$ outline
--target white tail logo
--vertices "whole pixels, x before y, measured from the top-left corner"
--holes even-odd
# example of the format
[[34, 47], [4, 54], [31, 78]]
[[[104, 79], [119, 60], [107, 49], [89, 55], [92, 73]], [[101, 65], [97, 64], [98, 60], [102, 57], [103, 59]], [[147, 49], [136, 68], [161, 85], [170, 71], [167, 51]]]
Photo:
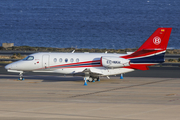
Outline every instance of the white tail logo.
[[154, 36], [153, 42], [155, 45], [159, 45], [161, 42], [161, 38], [157, 36], [155, 38]]

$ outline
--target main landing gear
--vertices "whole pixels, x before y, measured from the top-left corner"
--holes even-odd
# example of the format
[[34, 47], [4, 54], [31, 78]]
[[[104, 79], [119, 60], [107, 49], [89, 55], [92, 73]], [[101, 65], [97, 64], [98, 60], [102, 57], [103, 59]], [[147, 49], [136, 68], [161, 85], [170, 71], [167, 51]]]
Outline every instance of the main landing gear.
[[23, 72], [20, 72], [19, 76], [21, 77], [17, 80], [24, 80], [23, 76]]
[[87, 86], [87, 82], [91, 82], [100, 81], [99, 77], [95, 78], [90, 77], [86, 76], [84, 78], [84, 86]]

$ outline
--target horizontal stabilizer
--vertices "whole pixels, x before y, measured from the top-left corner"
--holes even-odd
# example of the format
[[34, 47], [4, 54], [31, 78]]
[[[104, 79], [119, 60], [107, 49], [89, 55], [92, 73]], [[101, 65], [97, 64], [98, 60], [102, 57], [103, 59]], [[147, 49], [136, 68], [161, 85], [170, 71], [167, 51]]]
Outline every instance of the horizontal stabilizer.
[[141, 70], [148, 70], [150, 69], [146, 66], [144, 65], [142, 66], [131, 66], [131, 68]]

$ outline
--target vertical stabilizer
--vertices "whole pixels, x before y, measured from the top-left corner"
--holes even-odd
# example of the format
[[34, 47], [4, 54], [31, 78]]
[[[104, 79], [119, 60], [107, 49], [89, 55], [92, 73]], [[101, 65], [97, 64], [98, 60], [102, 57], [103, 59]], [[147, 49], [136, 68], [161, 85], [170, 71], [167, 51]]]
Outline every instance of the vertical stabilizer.
[[158, 28], [144, 43], [138, 50], [131, 54], [130, 55], [122, 56], [122, 58], [129, 59], [131, 64], [131, 68], [139, 69], [143, 70], [147, 70], [148, 69], [147, 66], [149, 66], [160, 63], [164, 62], [164, 58], [165, 52], [167, 47], [171, 32], [172, 28]]
[[149, 50], [147, 49], [152, 50], [166, 50], [168, 43], [172, 28], [158, 28], [145, 42], [137, 51], [144, 50]]

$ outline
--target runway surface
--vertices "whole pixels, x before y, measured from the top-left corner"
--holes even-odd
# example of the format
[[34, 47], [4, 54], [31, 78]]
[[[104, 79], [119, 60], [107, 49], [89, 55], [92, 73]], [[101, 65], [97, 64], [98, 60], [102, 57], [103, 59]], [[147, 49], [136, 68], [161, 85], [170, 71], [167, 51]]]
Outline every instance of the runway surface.
[[49, 74], [39, 73], [41, 74], [29, 73], [25, 74], [25, 81], [17, 81], [18, 74], [12, 73], [7, 73], [5, 69], [4, 70], [4, 65], [0, 65], [0, 119], [5, 120], [50, 120], [48, 119], [54, 120], [58, 119], [69, 120], [85, 120], [99, 119], [112, 120], [179, 120], [180, 116], [179, 112], [180, 108], [180, 86], [179, 67], [151, 67], [149, 71], [137, 71], [126, 74], [123, 80], [119, 79], [119, 77], [111, 77], [110, 80], [105, 77], [102, 77], [100, 82], [88, 83], [88, 86], [83, 86], [83, 77], [72, 77], [70, 76], [64, 77], [58, 74]]
[[83, 83], [81, 77], [66, 77], [54, 76], [54, 77], [46, 75], [36, 76], [27, 75], [25, 81], [19, 81], [16, 79], [17, 75], [1, 75], [0, 82], [0, 119], [7, 120], [39, 120], [50, 119], [54, 120], [58, 119], [69, 120], [91, 120], [93, 119], [120, 120], [178, 120], [180, 117], [179, 111], [180, 109], [180, 78], [158, 78], [136, 77], [127, 77], [121, 80], [117, 77], [112, 77], [110, 80], [102, 77], [100, 82], [88, 83], [88, 86], [83, 86]]

